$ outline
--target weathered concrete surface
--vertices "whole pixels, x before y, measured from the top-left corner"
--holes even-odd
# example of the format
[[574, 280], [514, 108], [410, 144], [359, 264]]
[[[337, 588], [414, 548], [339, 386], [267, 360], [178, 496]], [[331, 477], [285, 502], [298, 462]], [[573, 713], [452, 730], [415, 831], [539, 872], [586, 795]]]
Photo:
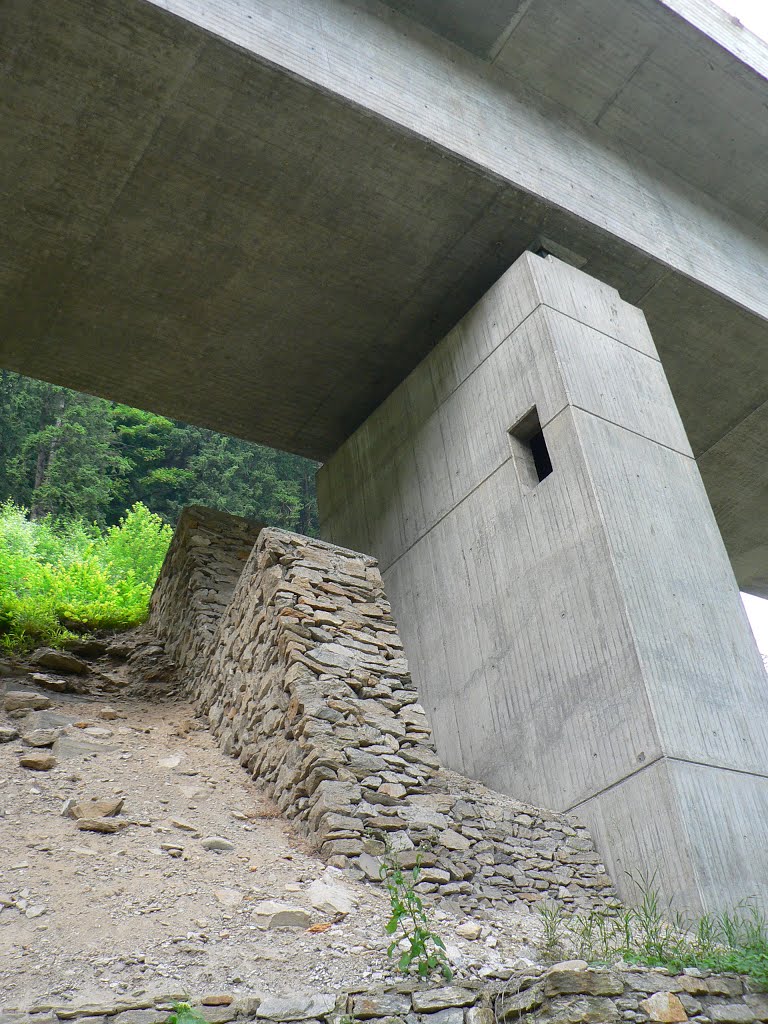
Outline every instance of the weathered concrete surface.
[[[768, 710], [765, 675], [704, 487], [643, 315], [608, 287], [557, 260], [525, 254], [318, 473], [322, 532], [328, 539], [376, 554], [440, 753], [450, 766], [535, 803], [578, 811], [591, 827], [613, 878], [621, 885], [625, 870], [656, 872], [663, 890], [688, 910], [702, 910], [764, 891], [768, 862]], [[536, 406], [554, 469], [541, 483], [532, 475], [527, 447], [507, 432]]]
[[[763, 515], [768, 487], [768, 369], [766, 269], [768, 262], [768, 137], [764, 131], [766, 48], [699, 0], [542, 0], [472, 4], [474, 41], [460, 31], [462, 4], [409, 0], [398, 5], [423, 25], [380, 4], [319, 0], [43, 0], [7, 0], [0, 13], [3, 60], [0, 66], [0, 198], [4, 243], [0, 266], [0, 365], [323, 459], [343, 441], [535, 238], [542, 235], [575, 251], [590, 274], [611, 284], [646, 313], [743, 588], [768, 594], [768, 548]], [[436, 35], [447, 10], [454, 42]]]

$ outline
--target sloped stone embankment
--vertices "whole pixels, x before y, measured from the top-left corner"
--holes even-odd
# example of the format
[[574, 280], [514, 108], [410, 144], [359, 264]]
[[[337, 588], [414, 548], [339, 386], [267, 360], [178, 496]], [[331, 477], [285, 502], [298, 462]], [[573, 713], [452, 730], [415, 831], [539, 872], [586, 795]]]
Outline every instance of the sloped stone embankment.
[[330, 544], [195, 508], [185, 512], [153, 597], [149, 627], [163, 640], [191, 697], [207, 717], [222, 746], [251, 771], [288, 818], [297, 821], [328, 862], [377, 881], [385, 841], [396, 850], [404, 867], [414, 863], [418, 847], [424, 849], [419, 890], [452, 897], [468, 912], [479, 905], [533, 903], [552, 896], [570, 909], [603, 907], [617, 898], [587, 830], [572, 817], [528, 806], [442, 768], [403, 651], [375, 559]]

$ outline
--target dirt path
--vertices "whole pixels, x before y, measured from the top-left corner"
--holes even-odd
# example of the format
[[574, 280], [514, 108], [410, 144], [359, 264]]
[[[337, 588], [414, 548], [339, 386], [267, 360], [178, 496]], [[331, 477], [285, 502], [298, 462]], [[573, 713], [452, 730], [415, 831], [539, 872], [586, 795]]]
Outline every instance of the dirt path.
[[[0, 1006], [29, 1006], [39, 1001], [86, 1000], [128, 994], [225, 991], [236, 994], [333, 989], [394, 976], [385, 952], [388, 898], [381, 886], [352, 880], [324, 865], [236, 762], [222, 753], [187, 703], [173, 697], [98, 693], [99, 676], [87, 676], [88, 694], [48, 692], [28, 675], [0, 678], [0, 707], [12, 692], [38, 693], [50, 699], [49, 709], [0, 714], [0, 726], [20, 731], [19, 737], [0, 744]], [[460, 973], [501, 974], [541, 931], [534, 914], [476, 919], [482, 934], [471, 942], [455, 932], [465, 920], [446, 903], [432, 914]], [[108, 821], [127, 824], [112, 835], [80, 830], [75, 819], [61, 814], [66, 800], [124, 798], [120, 813]], [[45, 772], [20, 766], [22, 755], [52, 753], [29, 745], [20, 737], [49, 727], [63, 731], [53, 750], [57, 764]], [[339, 897], [354, 903], [346, 916], [313, 906], [310, 884], [323, 877]], [[264, 901], [292, 904], [294, 927], [275, 927], [285, 918], [270, 919]], [[232, 849], [206, 850], [205, 839], [223, 838]]]

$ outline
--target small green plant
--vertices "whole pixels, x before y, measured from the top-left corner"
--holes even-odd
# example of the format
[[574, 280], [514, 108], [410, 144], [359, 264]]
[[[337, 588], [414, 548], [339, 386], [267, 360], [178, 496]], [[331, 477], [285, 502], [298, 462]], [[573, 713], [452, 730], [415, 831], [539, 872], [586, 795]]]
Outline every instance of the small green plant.
[[451, 981], [453, 974], [449, 965], [444, 943], [431, 927], [422, 901], [415, 889], [421, 870], [422, 851], [417, 854], [415, 864], [411, 870], [402, 869], [397, 853], [385, 839], [385, 852], [382, 859], [381, 878], [389, 893], [391, 908], [391, 915], [385, 927], [388, 936], [396, 936], [399, 930], [402, 934], [400, 938], [394, 937], [387, 950], [389, 957], [393, 957], [404, 939], [406, 944], [399, 957], [398, 968], [402, 973], [409, 973], [414, 966], [420, 978], [427, 978], [438, 970], [446, 980]]
[[165, 1024], [207, 1024], [205, 1017], [188, 1003], [184, 1002], [173, 1003], [171, 1012], [166, 1020]]
[[204, 1016], [187, 1002], [174, 1002], [170, 1013], [164, 1024], [207, 1024]]

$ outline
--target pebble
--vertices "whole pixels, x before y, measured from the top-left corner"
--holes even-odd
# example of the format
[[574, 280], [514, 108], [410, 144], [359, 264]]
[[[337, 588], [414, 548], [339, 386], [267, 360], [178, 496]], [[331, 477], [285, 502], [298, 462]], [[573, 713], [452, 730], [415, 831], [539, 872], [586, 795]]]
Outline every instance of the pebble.
[[176, 828], [193, 833], [199, 832], [196, 826], [183, 820], [173, 818], [171, 821], [171, 825]]

